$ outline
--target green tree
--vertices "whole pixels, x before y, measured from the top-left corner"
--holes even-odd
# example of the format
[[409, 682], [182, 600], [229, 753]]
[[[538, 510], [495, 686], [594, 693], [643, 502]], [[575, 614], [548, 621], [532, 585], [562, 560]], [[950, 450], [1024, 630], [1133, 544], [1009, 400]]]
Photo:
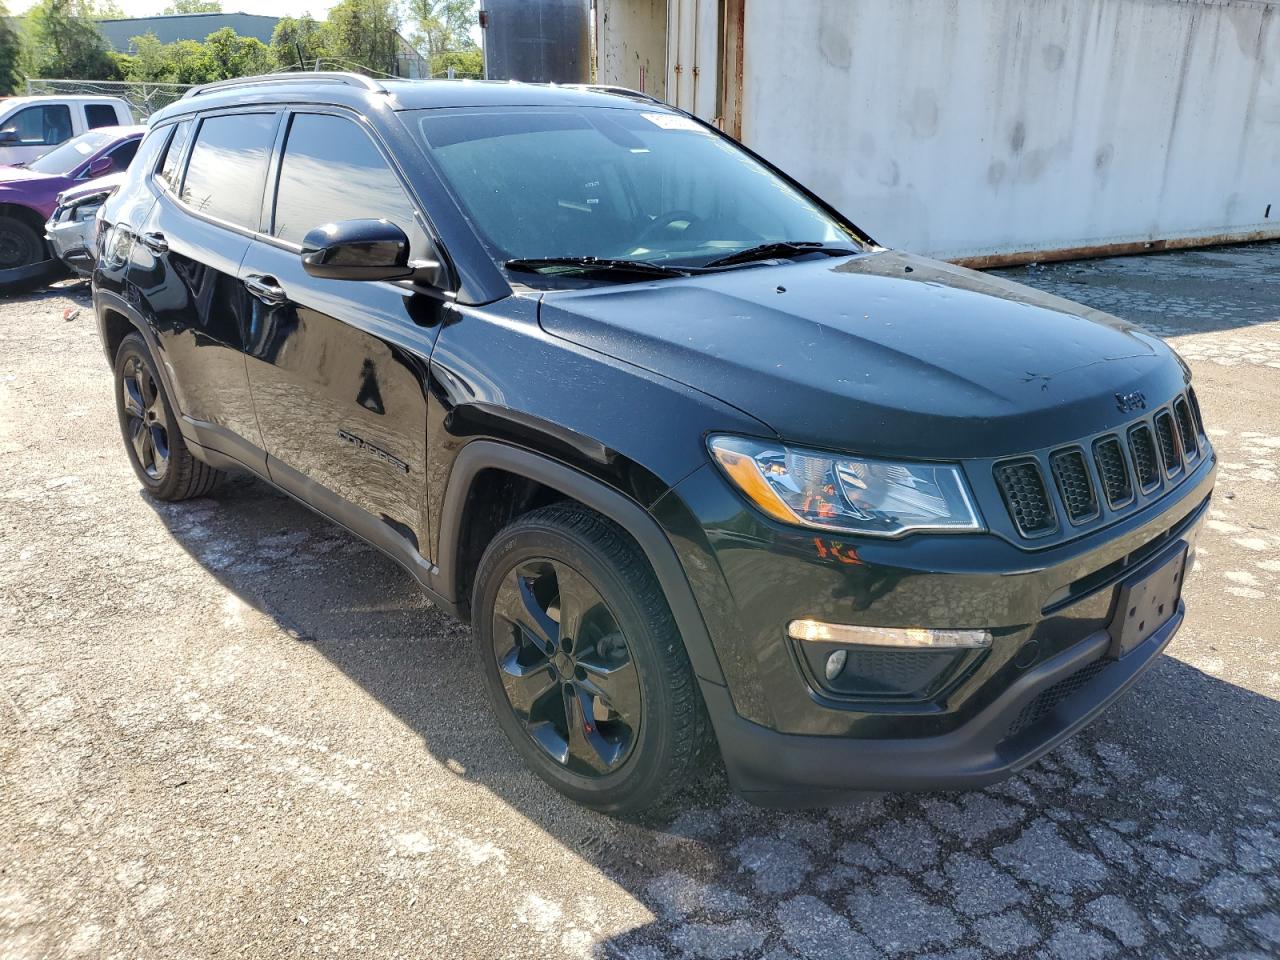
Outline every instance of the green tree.
[[230, 27], [225, 27], [205, 37], [203, 53], [210, 71], [212, 80], [227, 79], [271, 72], [277, 65], [272, 49], [256, 38], [240, 36]]
[[174, 81], [183, 84], [197, 84], [209, 82], [222, 78], [215, 75], [216, 67], [207, 55], [204, 44], [193, 40], [183, 40], [166, 45], [168, 55], [173, 65]]
[[107, 43], [91, 18], [95, 12], [90, 4], [76, 0], [41, 0], [29, 13], [27, 19], [27, 34], [31, 49], [29, 53], [33, 70], [37, 76], [92, 80], [115, 79], [118, 75], [116, 63], [108, 53]]
[[329, 11], [328, 20], [329, 56], [337, 58], [343, 67], [361, 68], [375, 75], [396, 74], [399, 50], [398, 19], [390, 0], [341, 0]]
[[469, 32], [476, 21], [475, 0], [409, 0], [408, 10], [416, 28], [415, 39], [421, 47], [425, 48], [429, 58], [456, 51], [479, 50]]
[[149, 82], [176, 82], [176, 69], [173, 54], [173, 44], [163, 44], [154, 33], [149, 32], [143, 35], [131, 38], [130, 43], [132, 53], [124, 70], [125, 77], [129, 80]]
[[271, 48], [279, 66], [292, 66], [304, 68], [312, 62], [329, 54], [329, 26], [305, 14], [301, 17], [283, 17], [278, 21], [271, 40]]
[[194, 14], [205, 13], [222, 13], [222, 5], [220, 0], [175, 0], [164, 8], [161, 14], [165, 15]]
[[22, 51], [21, 39], [9, 20], [7, 9], [0, 2], [0, 96], [11, 94], [17, 91], [22, 81], [20, 66]]
[[456, 76], [476, 78], [483, 77], [484, 67], [482, 50], [474, 46], [469, 50], [450, 50], [432, 55], [428, 60], [433, 77], [446, 77], [452, 67]]

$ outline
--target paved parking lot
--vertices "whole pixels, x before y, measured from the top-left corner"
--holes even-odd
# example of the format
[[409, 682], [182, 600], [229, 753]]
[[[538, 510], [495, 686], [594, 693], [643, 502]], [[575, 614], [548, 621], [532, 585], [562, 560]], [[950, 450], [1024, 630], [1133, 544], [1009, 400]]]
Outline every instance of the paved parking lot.
[[574, 808], [525, 772], [486, 715], [464, 628], [431, 608], [396, 565], [257, 481], [237, 478], [215, 498], [170, 506], [146, 500], [126, 463], [114, 419], [111, 388], [83, 286], [0, 302], [0, 957], [375, 957], [824, 958], [921, 957], [1270, 957], [1280, 953], [1280, 244], [1013, 270], [1010, 276], [1131, 318], [1168, 337], [1190, 362], [1222, 466], [1218, 496], [1188, 593], [1189, 619], [1167, 655], [1103, 721], [1012, 782], [971, 794], [873, 797], [829, 811], [759, 811], [731, 797], [716, 776], [673, 821], [652, 829], [624, 824]]

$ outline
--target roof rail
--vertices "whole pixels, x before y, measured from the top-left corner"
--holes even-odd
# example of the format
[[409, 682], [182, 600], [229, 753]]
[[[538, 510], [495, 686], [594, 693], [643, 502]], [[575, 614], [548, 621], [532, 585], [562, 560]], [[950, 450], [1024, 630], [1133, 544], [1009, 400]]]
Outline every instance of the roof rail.
[[580, 84], [575, 85], [583, 89], [602, 93], [618, 95], [649, 102], [663, 104], [664, 102], [648, 93], [617, 85], [593, 84]]
[[199, 85], [184, 93], [183, 100], [209, 92], [243, 86], [254, 86], [277, 83], [300, 82], [329, 82], [361, 87], [367, 90], [378, 92], [385, 92], [383, 85], [375, 79], [355, 72], [333, 71], [318, 71], [314, 72], [297, 71], [281, 73], [268, 74], [222, 80]]

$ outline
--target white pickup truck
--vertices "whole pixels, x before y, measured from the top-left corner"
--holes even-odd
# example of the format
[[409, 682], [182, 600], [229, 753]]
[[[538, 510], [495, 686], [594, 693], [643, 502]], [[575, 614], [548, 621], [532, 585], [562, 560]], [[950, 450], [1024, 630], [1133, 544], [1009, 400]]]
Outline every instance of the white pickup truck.
[[130, 125], [135, 121], [127, 103], [120, 98], [101, 96], [55, 96], [0, 98], [0, 165], [25, 163], [47, 152], [65, 141], [97, 127]]

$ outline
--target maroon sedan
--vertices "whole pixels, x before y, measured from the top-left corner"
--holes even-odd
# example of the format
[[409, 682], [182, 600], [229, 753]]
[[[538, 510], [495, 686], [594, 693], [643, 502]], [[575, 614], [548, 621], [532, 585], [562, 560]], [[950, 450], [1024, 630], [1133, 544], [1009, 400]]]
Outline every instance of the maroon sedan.
[[143, 126], [115, 126], [94, 129], [55, 148], [24, 166], [0, 166], [0, 293], [7, 293], [45, 282], [62, 273], [60, 262], [52, 256], [43, 237], [45, 222], [55, 209], [57, 194], [77, 183], [127, 169], [147, 128]]

